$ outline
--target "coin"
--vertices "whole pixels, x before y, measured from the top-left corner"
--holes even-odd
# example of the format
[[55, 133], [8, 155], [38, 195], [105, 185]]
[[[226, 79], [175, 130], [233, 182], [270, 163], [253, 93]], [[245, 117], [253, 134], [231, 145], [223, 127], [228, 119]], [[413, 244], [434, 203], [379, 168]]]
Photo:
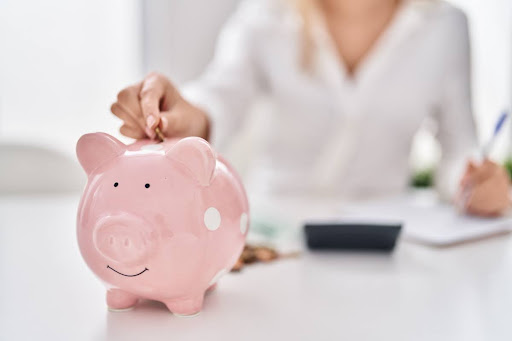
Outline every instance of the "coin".
[[162, 142], [165, 140], [165, 137], [159, 127], [156, 127], [155, 129], [155, 133], [159, 140]]
[[254, 254], [258, 261], [263, 262], [269, 262], [278, 258], [278, 253], [274, 250], [270, 248], [266, 247], [259, 247], [254, 250]]
[[271, 262], [278, 259], [289, 258], [295, 258], [300, 256], [300, 252], [296, 252], [281, 254], [279, 253], [273, 248], [265, 246], [254, 246], [246, 244], [239, 258], [236, 263], [233, 267], [231, 271], [234, 272], [239, 272], [247, 265], [260, 262], [261, 263], [266, 263]]

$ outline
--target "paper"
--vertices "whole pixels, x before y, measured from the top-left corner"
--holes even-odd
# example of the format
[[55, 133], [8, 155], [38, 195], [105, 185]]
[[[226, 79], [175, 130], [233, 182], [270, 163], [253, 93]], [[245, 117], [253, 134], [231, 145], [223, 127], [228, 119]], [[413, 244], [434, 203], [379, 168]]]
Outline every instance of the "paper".
[[453, 205], [439, 202], [436, 196], [431, 193], [426, 193], [422, 195], [417, 195], [388, 200], [376, 201], [351, 207], [345, 207], [342, 217], [349, 220], [357, 219], [361, 221], [399, 221], [403, 222], [402, 238], [436, 246], [443, 246], [460, 243], [512, 231], [512, 218], [511, 214], [498, 218], [484, 218], [469, 216], [459, 213]]

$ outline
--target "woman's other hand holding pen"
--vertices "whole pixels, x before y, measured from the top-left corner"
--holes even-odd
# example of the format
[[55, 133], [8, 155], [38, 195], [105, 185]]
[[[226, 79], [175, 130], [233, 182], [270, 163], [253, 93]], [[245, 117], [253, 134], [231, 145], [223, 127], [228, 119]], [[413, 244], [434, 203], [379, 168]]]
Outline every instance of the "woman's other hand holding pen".
[[124, 121], [119, 131], [124, 135], [136, 139], [147, 137], [152, 139], [156, 137], [155, 131], [157, 126], [165, 137], [176, 137], [197, 136], [207, 139], [209, 134], [209, 120], [205, 113], [182, 98], [175, 86], [163, 75], [156, 73], [150, 73], [143, 81], [128, 87], [119, 92], [117, 100], [111, 107], [112, 113]]
[[470, 214], [482, 216], [498, 216], [504, 214], [511, 205], [510, 196], [510, 187], [511, 183], [510, 178], [506, 170], [497, 164], [487, 159], [478, 165], [471, 161], [467, 164], [465, 173], [462, 178], [460, 184], [459, 195], [456, 199], [464, 211]]

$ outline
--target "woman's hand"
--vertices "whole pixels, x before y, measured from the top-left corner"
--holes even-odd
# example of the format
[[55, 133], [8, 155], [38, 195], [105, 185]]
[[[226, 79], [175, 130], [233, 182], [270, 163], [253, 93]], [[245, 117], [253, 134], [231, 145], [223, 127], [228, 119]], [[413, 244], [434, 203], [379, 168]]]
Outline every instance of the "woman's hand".
[[510, 206], [510, 199], [509, 195], [510, 187], [510, 179], [508, 174], [504, 168], [489, 160], [485, 160], [482, 164], [476, 165], [470, 161], [467, 166], [466, 171], [461, 180], [459, 194], [457, 200], [460, 205], [467, 213], [482, 216], [498, 216], [504, 213]]
[[138, 139], [146, 137], [155, 138], [155, 130], [158, 126], [165, 137], [173, 137], [197, 136], [207, 139], [209, 134], [209, 121], [207, 115], [201, 110], [192, 105], [182, 98], [178, 91], [165, 76], [155, 73], [151, 73], [141, 82], [128, 87], [119, 92], [117, 100], [111, 107], [112, 113], [124, 121], [119, 131], [126, 136]]

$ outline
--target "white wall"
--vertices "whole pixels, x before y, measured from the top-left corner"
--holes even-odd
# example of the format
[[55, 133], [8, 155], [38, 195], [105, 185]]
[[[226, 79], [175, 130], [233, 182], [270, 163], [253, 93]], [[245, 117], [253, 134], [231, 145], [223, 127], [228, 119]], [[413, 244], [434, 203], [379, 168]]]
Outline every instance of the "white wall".
[[147, 0], [143, 2], [144, 12], [144, 63], [146, 72], [157, 70], [171, 77], [177, 84], [197, 77], [205, 67], [212, 56], [217, 36], [223, 24], [236, 7], [240, 0]]
[[28, 144], [32, 143], [57, 149], [73, 155], [76, 141], [81, 134], [94, 131], [116, 132], [120, 123], [109, 113], [110, 105], [121, 87], [141, 77], [141, 7], [138, 0], [69, 0], [28, 1], [2, 0], [0, 4], [0, 139], [4, 141], [17, 141]]

